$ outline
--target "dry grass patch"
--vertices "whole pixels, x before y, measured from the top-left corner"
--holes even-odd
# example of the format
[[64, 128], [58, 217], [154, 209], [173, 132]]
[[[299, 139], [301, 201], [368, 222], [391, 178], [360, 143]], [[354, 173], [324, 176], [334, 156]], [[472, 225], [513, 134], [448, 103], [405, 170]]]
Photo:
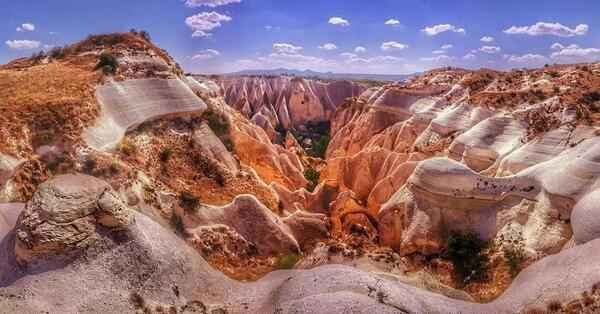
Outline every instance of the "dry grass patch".
[[38, 146], [50, 143], [55, 140], [76, 141], [84, 128], [95, 119], [99, 111], [94, 95], [95, 87], [100, 79], [100, 75], [85, 67], [72, 66], [62, 63], [53, 63], [15, 70], [0, 70], [0, 136], [0, 150], [13, 155], [23, 155]]

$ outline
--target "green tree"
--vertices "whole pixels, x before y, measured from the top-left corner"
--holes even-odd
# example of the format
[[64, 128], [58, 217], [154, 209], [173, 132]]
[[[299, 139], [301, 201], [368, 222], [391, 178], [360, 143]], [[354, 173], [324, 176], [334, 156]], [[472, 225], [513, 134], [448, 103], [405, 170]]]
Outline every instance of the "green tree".
[[472, 232], [463, 233], [459, 232], [452, 232], [447, 242], [446, 255], [449, 260], [453, 263], [455, 271], [460, 280], [465, 284], [472, 281], [476, 281], [484, 279], [488, 268], [489, 261], [488, 256], [484, 254], [484, 250], [489, 246], [489, 243], [479, 238], [478, 235]]
[[102, 53], [99, 58], [99, 60], [95, 68], [95, 70], [101, 69], [105, 75], [114, 75], [116, 72], [119, 66], [118, 61], [112, 54], [108, 53]]

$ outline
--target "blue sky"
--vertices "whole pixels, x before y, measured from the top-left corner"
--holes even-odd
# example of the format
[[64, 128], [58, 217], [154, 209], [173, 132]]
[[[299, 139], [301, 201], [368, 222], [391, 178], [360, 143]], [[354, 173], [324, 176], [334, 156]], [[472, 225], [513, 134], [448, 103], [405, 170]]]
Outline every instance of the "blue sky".
[[413, 72], [448, 65], [472, 68], [486, 67], [502, 69], [557, 63], [583, 62], [600, 60], [600, 1], [591, 0], [495, 1], [389, 0], [167, 0], [115, 0], [93, 1], [67, 0], [5, 0], [0, 2], [0, 63], [55, 45], [63, 45], [84, 38], [87, 34], [128, 30], [134, 28], [148, 30], [158, 45], [168, 50], [187, 71], [202, 73], [218, 73], [249, 69], [277, 68], [281, 67], [322, 71], [396, 74]]

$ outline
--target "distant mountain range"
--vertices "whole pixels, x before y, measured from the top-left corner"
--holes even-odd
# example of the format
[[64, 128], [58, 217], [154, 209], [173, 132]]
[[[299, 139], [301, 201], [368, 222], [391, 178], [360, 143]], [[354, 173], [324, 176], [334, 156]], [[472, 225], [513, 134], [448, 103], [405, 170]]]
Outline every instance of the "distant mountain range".
[[308, 78], [314, 78], [334, 80], [340, 80], [344, 79], [349, 80], [364, 80], [387, 81], [400, 81], [408, 79], [418, 74], [401, 74], [397, 75], [375, 74], [340, 73], [326, 72], [318, 72], [310, 70], [303, 70], [305, 71], [281, 68], [278, 69], [262, 70], [247, 70], [226, 74], [227, 75], [275, 75], [273, 76], [281, 75], [296, 76]]

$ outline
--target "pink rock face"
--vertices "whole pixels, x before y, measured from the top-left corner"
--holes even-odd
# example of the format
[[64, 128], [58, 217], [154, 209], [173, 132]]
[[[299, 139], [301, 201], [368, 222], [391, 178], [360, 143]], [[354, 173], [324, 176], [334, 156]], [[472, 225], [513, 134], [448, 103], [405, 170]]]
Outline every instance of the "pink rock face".
[[271, 77], [223, 76], [218, 79], [218, 83], [225, 92], [225, 99], [228, 104], [244, 114], [248, 118], [253, 118], [258, 114], [270, 117], [271, 127], [276, 127], [279, 123], [286, 129], [306, 124], [310, 122], [321, 122], [330, 119], [333, 115], [337, 106], [344, 102], [345, 98], [358, 96], [366, 89], [362, 85], [346, 81], [338, 81], [331, 83], [327, 83], [295, 77]]
[[194, 234], [196, 230], [213, 225], [224, 225], [241, 235], [241, 237], [254, 244], [260, 254], [271, 254], [295, 252], [300, 252], [302, 246], [306, 243], [317, 238], [322, 238], [327, 236], [326, 220], [324, 214], [315, 214], [303, 212], [297, 212], [284, 218], [279, 217], [261, 203], [253, 195], [239, 195], [231, 204], [220, 207], [203, 205], [194, 212], [187, 212], [179, 209], [178, 215], [182, 216], [183, 222], [188, 232]]

